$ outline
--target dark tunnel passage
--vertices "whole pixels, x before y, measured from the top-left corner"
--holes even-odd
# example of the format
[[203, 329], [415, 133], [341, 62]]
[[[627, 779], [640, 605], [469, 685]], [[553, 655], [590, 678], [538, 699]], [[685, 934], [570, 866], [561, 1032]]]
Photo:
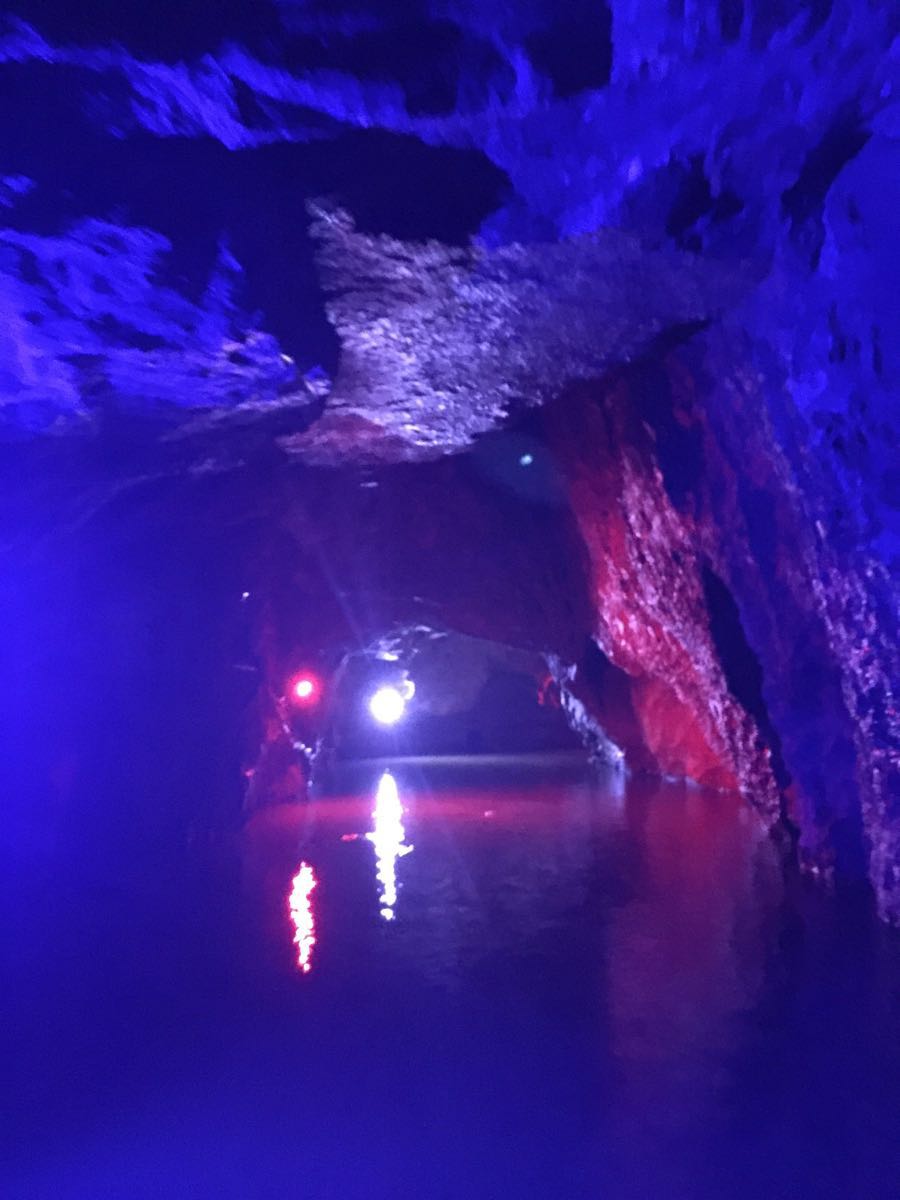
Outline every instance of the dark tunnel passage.
[[[685, 542], [676, 511], [698, 502], [697, 469], [674, 491], [670, 471], [661, 483], [641, 415], [653, 411], [656, 431], [685, 424], [677, 362], [663, 346], [659, 357], [569, 400], [565, 417], [554, 407], [480, 440], [471, 452], [430, 462], [365, 468], [297, 467], [269, 453], [229, 475], [166, 477], [116, 488], [70, 533], [46, 530], [44, 547], [24, 553], [5, 598], [13, 695], [5, 725], [12, 746], [30, 741], [38, 763], [20, 783], [41, 800], [16, 806], [34, 835], [78, 829], [84, 842], [122, 839], [148, 846], [213, 825], [232, 828], [245, 811], [298, 799], [327, 778], [333, 760], [408, 755], [505, 755], [569, 750], [631, 773], [670, 777], [745, 794], [771, 823], [797, 830], [799, 787], [765, 697], [777, 685], [749, 641], [738, 604], [722, 577]], [[848, 880], [865, 875], [865, 839], [858, 815], [820, 809], [829, 831], [826, 858]], [[368, 706], [380, 674], [418, 692], [396, 728], [382, 729]], [[62, 491], [89, 486], [91, 454], [60, 464]], [[626, 640], [608, 642], [624, 603], [631, 609]], [[702, 425], [689, 432], [694, 461], [704, 458]], [[110, 789], [122, 795], [111, 820], [105, 806]], [[835, 731], [835, 763], [847, 743], [847, 732]], [[799, 642], [798, 681], [811, 662]], [[595, 462], [588, 477], [581, 459], [588, 446]], [[643, 531], [668, 521], [662, 540]], [[638, 399], [630, 413], [622, 405], [633, 387]]]
[[[483, 440], [470, 456], [358, 473], [262, 466], [229, 477], [160, 480], [127, 487], [71, 533], [49, 532], [42, 550], [22, 556], [17, 587], [5, 591], [6, 628], [18, 632], [9, 647], [8, 735], [34, 755], [14, 810], [36, 838], [76, 837], [83, 847], [168, 845], [210, 825], [231, 828], [245, 810], [298, 798], [338, 759], [384, 757], [388, 750], [416, 755], [501, 755], [577, 750], [641, 772], [663, 772], [636, 713], [632, 679], [616, 667], [594, 668], [587, 559], [557, 461], [539, 423]], [[382, 729], [367, 708], [379, 664], [413, 679], [418, 695], [398, 729]], [[291, 690], [305, 673], [315, 682], [314, 706]], [[83, 464], [71, 466], [67, 487], [81, 487]]]
[[[90, 823], [90, 796], [121, 786], [120, 833], [132, 823], [143, 833], [141, 815], [163, 823], [179, 814], [203, 823], [223, 796], [226, 819], [264, 740], [274, 701], [282, 705], [292, 676], [306, 667], [326, 688], [347, 655], [360, 659], [379, 642], [409, 643], [408, 654], [432, 680], [419, 698], [420, 722], [436, 724], [426, 743], [501, 752], [573, 745], [557, 700], [540, 707], [548, 652], [569, 653], [574, 625], [587, 620], [578, 558], [566, 561], [566, 546], [577, 547], [564, 510], [503, 483], [502, 459], [521, 450], [517, 439], [472, 461], [384, 471], [377, 480], [335, 472], [246, 473], [236, 481], [164, 481], [132, 488], [71, 535], [54, 537], [44, 556], [30, 562], [30, 591], [6, 592], [8, 627], [19, 631], [10, 651], [18, 683], [16, 710], [23, 725], [39, 714], [45, 786], [66, 792], [80, 822]], [[432, 712], [464, 703], [474, 714], [455, 732]], [[479, 565], [485, 538], [498, 546], [492, 574]], [[429, 638], [445, 648], [427, 654]], [[241, 507], [231, 518], [237, 486]], [[145, 764], [134, 781], [135, 760]]]

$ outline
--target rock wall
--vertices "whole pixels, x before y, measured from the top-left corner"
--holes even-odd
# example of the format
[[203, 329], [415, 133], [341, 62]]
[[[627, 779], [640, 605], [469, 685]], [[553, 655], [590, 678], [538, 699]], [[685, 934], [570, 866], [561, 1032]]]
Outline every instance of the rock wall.
[[[716, 329], [596, 384], [577, 388], [545, 412], [547, 439], [558, 456], [590, 560], [595, 639], [604, 666], [583, 664], [585, 694], [600, 723], [628, 752], [632, 762], [717, 787], [739, 787], [773, 822], [780, 819], [795, 833], [803, 865], [830, 878], [870, 878], [885, 917], [898, 917], [897, 713], [892, 688], [897, 677], [896, 588], [889, 569], [867, 550], [858, 527], [843, 539], [827, 535], [837, 521], [850, 522], [835, 484], [817, 460], [791, 460], [784, 428], [775, 427], [776, 401], [784, 401], [784, 380], [759, 372], [749, 343]], [[794, 446], [804, 446], [800, 415], [793, 412]]]
[[662, 773], [689, 778], [710, 787], [744, 789], [773, 821], [779, 816], [779, 801], [769, 748], [761, 741], [756, 724], [731, 691], [712, 635], [703, 585], [702, 552], [691, 513], [677, 510], [667, 491], [654, 448], [654, 432], [642, 417], [634, 395], [644, 381], [639, 370], [569, 395], [547, 412], [548, 438], [564, 466], [572, 506], [590, 556], [595, 639], [606, 658], [628, 676], [630, 704], [651, 760]]
[[[854, 512], [848, 490], [859, 504], [862, 479], [835, 471], [809, 429], [807, 415], [790, 402], [789, 381], [780, 373], [760, 371], [746, 340], [716, 334], [694, 348], [688, 368], [700, 379], [704, 398], [690, 406], [702, 435], [705, 479], [698, 482], [697, 502], [704, 516], [703, 544], [733, 596], [745, 634], [759, 663], [761, 692], [791, 780], [787, 790], [790, 816], [799, 830], [801, 857], [812, 869], [854, 877], [868, 872], [883, 914], [895, 921], [900, 915], [898, 884], [898, 727], [895, 694], [898, 679], [896, 562], [883, 557], [883, 524], [876, 519], [868, 530]], [[864, 428], [858, 427], [846, 437], [864, 440]]]

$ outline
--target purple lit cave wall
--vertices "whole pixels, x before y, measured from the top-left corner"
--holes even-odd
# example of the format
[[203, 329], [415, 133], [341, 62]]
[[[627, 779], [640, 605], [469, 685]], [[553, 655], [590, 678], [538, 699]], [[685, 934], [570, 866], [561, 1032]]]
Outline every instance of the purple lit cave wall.
[[[480, 3], [428, 0], [402, 9], [339, 3], [171, 4], [153, 21], [131, 3], [54, 6], [11, 0], [0, 23], [0, 419], [2, 602], [13, 679], [27, 680], [36, 639], [50, 665], [64, 605], [72, 646], [84, 612], [96, 655], [158, 654], [134, 641], [143, 614], [173, 647], [201, 620], [219, 631], [244, 584], [255, 594], [250, 641], [274, 673], [289, 661], [291, 630], [338, 651], [416, 625], [449, 630], [543, 656], [573, 724], [601, 754], [620, 747], [627, 766], [745, 793], [814, 873], [870, 882], [883, 917], [900, 922], [900, 652], [897, 639], [900, 566], [900, 222], [900, 8], [886, 0], [746, 0]], [[115, 531], [121, 546], [152, 535], [169, 547], [172, 578], [206, 546], [205, 601], [166, 609], [154, 582], [126, 581], [110, 568], [103, 597], [78, 581], [78, 564]], [[36, 683], [23, 701], [59, 732], [66, 707]], [[210, 681], [230, 651], [220, 631], [191, 662]], [[47, 767], [47, 795], [77, 793], [63, 750]]]

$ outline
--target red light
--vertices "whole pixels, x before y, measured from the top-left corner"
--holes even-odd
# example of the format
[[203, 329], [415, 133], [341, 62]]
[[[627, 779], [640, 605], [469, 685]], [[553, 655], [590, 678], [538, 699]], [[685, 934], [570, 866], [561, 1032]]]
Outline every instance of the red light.
[[317, 679], [309, 674], [303, 674], [296, 677], [291, 684], [290, 693], [293, 700], [301, 705], [310, 705], [316, 703], [319, 697], [320, 685]]

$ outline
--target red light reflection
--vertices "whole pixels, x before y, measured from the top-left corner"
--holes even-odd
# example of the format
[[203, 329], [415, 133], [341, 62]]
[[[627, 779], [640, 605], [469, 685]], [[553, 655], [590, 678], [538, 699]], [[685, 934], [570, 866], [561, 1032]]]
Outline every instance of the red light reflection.
[[303, 973], [309, 973], [311, 969], [312, 950], [316, 943], [315, 930], [315, 916], [311, 900], [311, 895], [318, 882], [313, 867], [303, 861], [292, 881], [292, 886], [288, 901], [289, 914], [295, 930], [293, 940], [297, 948], [297, 964]]

